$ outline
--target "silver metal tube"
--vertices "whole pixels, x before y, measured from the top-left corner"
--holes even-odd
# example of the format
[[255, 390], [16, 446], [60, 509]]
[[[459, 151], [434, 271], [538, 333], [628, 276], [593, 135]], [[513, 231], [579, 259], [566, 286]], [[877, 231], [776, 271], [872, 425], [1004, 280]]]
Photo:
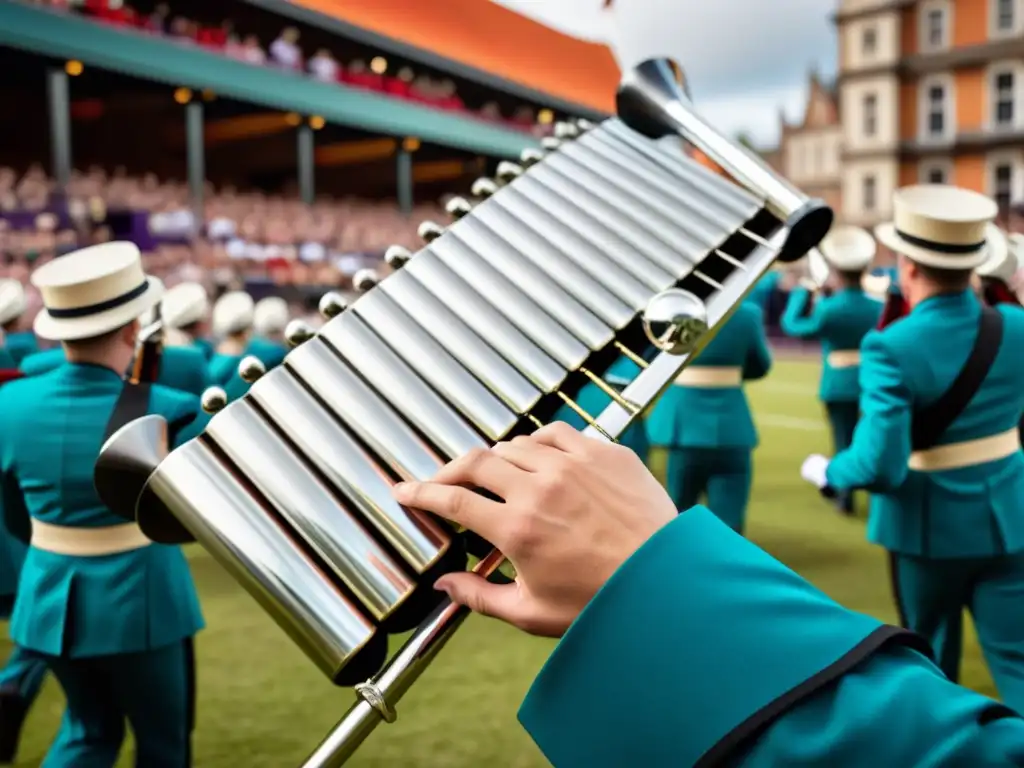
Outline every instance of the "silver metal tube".
[[385, 400], [378, 395], [328, 346], [320, 339], [312, 339], [288, 354], [284, 366], [314, 392], [328, 410], [367, 445], [373, 453], [404, 481], [429, 481], [445, 463], [396, 413]]
[[305, 542], [318, 554], [373, 617], [380, 621], [391, 615], [413, 591], [415, 583], [373, 539], [363, 527], [301, 462], [246, 399], [234, 403], [210, 420], [205, 433]]
[[[378, 392], [408, 421], [423, 433], [447, 459], [453, 459], [475, 448], [488, 448], [488, 442], [476, 432], [402, 360], [353, 312], [346, 312], [324, 326], [318, 335], [352, 365], [357, 365], [361, 375]], [[322, 386], [331, 387], [330, 381], [325, 381]]]
[[426, 514], [400, 506], [392, 497], [392, 483], [358, 444], [286, 368], [278, 368], [264, 376], [251, 387], [248, 396], [319, 471], [337, 493], [370, 525], [390, 544], [406, 564], [417, 573], [423, 574], [440, 559], [450, 546], [450, 536]]
[[533, 172], [520, 178], [516, 186], [507, 190], [517, 192], [534, 203], [537, 208], [571, 231], [579, 241], [574, 251], [588, 250], [602, 254], [621, 268], [629, 271], [635, 279], [651, 290], [660, 291], [674, 284], [676, 277], [644, 255], [642, 246], [630, 242], [618, 234], [613, 224], [586, 211], [587, 206], [579, 204], [578, 195], [570, 197], [560, 194], [536, 178]]
[[[449, 268], [428, 248], [417, 254], [402, 270], [411, 275], [468, 326], [472, 328], [536, 387], [546, 393], [556, 391], [569, 372], [538, 346], [480, 293]], [[582, 350], [581, 354], [585, 356], [586, 350], [562, 329], [570, 341]]]
[[514, 413], [469, 373], [435, 340], [403, 312], [402, 308], [391, 299], [384, 290], [375, 290], [360, 297], [349, 311], [357, 314], [417, 373], [458, 410], [481, 432], [492, 440], [500, 440], [514, 428], [519, 419], [519, 414]]
[[[521, 226], [515, 230], [530, 233], [527, 237], [543, 245], [527, 248], [521, 243], [524, 252], [530, 253], [541, 262], [553, 263], [556, 258], [571, 261], [627, 306], [630, 311], [628, 323], [636, 312], [643, 309], [656, 291], [643, 283], [626, 267], [606, 255], [600, 248], [596, 248], [572, 227], [553, 217], [550, 212], [536, 202], [518, 185], [503, 189], [479, 207], [482, 220], [487, 221], [487, 209], [500, 208]], [[521, 179], [528, 183], [528, 174]]]
[[345, 598], [276, 521], [233, 476], [231, 470], [198, 438], [173, 451], [152, 474], [143, 498], [151, 494], [167, 506], [190, 533], [225, 568], [324, 673], [334, 679], [351, 657], [373, 639], [375, 630], [371, 623]]
[[518, 369], [501, 357], [468, 325], [411, 274], [404, 269], [387, 276], [380, 285], [384, 293], [438, 343], [443, 347], [513, 412], [520, 415], [528, 412], [542, 396], [542, 392], [520, 373]]
[[[536, 344], [567, 370], [576, 370], [590, 355], [590, 348], [537, 304], [535, 299], [523, 291], [514, 280], [496, 269], [466, 244], [454, 238], [441, 238], [430, 245], [426, 252], [435, 254], [444, 265], [457, 274]], [[418, 255], [409, 264], [416, 262]]]
[[614, 339], [614, 330], [595, 315], [590, 309], [552, 280], [550, 276], [538, 268], [492, 230], [474, 218], [465, 218], [456, 223], [446, 235], [432, 244], [435, 252], [440, 252], [439, 247], [445, 239], [457, 239], [504, 275], [509, 282], [518, 285], [550, 314], [592, 350], [602, 349]]
[[[492, 232], [510, 245], [567, 292], [613, 329], [620, 330], [634, 318], [635, 309], [602, 282], [583, 269], [573, 260], [568, 258], [540, 232], [534, 230], [533, 225], [536, 218], [527, 207], [525, 219], [513, 213], [501, 202], [507, 190], [503, 190], [474, 209], [474, 221], [482, 223]], [[511, 192], [511, 206], [515, 204], [515, 193]], [[521, 205], [519, 213], [524, 212]]]

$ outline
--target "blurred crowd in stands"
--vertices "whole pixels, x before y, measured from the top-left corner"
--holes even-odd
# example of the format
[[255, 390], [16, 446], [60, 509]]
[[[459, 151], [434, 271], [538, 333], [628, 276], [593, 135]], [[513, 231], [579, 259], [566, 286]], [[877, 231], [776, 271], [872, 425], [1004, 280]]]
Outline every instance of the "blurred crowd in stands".
[[149, 15], [138, 14], [125, 0], [33, 0], [39, 4], [80, 12], [101, 22], [161, 35], [187, 45], [196, 45], [254, 65], [269, 66], [304, 73], [318, 80], [381, 92], [391, 96], [428, 104], [436, 108], [460, 111], [479, 119], [502, 124], [540, 135], [547, 133], [552, 126], [538, 124], [539, 115], [529, 106], [522, 105], [511, 115], [504, 115], [496, 102], [488, 102], [476, 109], [469, 110], [459, 95], [454, 81], [415, 72], [406, 66], [395, 72], [388, 72], [388, 63], [380, 56], [369, 61], [355, 60], [343, 64], [335, 59], [330, 50], [320, 49], [309, 55], [302, 47], [300, 30], [289, 26], [267, 45], [258, 36], [236, 29], [230, 20], [211, 26], [174, 14], [168, 4], [162, 3]]
[[113, 239], [131, 239], [145, 252], [149, 271], [172, 283], [182, 279], [205, 281], [213, 292], [245, 286], [258, 293], [260, 284], [273, 292], [290, 289], [294, 293], [314, 287], [347, 288], [355, 272], [366, 266], [379, 267], [381, 254], [391, 244], [417, 247], [416, 225], [425, 219], [443, 219], [443, 211], [437, 206], [419, 206], [410, 218], [401, 215], [394, 203], [322, 198], [310, 207], [295, 199], [259, 193], [241, 193], [229, 188], [206, 190], [201, 222], [189, 207], [187, 186], [150, 177], [134, 178], [117, 169], [111, 176], [97, 168], [75, 173], [63, 195], [38, 165], [20, 177], [9, 168], [0, 168], [0, 276], [26, 281], [31, 270], [54, 257], [83, 246]]

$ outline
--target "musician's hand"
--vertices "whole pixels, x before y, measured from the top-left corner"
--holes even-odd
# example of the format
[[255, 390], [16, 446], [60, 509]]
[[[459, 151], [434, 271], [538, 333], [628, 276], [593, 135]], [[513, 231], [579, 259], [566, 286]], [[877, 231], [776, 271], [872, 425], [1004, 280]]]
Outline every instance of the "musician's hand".
[[[560, 421], [544, 427], [529, 437], [519, 437], [488, 450], [473, 452], [445, 466], [431, 483], [399, 483], [394, 495], [401, 504], [429, 511], [478, 533], [503, 552], [517, 570], [517, 582], [498, 586], [470, 573], [450, 574], [439, 579], [436, 585], [455, 601], [483, 614], [501, 619], [533, 634], [559, 638], [601, 587], [648, 538], [676, 516], [677, 510], [665, 491], [632, 450], [586, 437]], [[484, 489], [505, 500], [504, 505], [467, 490], [466, 486]]]

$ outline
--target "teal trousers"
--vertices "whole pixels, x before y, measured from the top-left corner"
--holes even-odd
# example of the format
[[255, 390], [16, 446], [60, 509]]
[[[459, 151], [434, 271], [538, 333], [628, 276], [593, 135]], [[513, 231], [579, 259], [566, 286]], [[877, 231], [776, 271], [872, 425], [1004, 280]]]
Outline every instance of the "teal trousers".
[[136, 746], [135, 765], [141, 768], [187, 768], [192, 765], [191, 740], [194, 723], [195, 678], [192, 639], [144, 652], [85, 658], [44, 657], [64, 690], [67, 700], [67, 708], [56, 738], [41, 768], [114, 768], [126, 733], [126, 724], [131, 726]]
[[686, 510], [701, 503], [706, 498], [706, 506], [735, 531], [742, 534], [745, 526], [745, 518], [752, 485], [752, 469], [751, 450], [747, 448], [673, 448], [668, 453], [666, 471], [666, 487], [678, 510]]
[[15, 691], [23, 699], [30, 704], [38, 695], [46, 675], [47, 667], [45, 660], [34, 654], [26, 651], [19, 646], [15, 646], [0, 673], [0, 689]]
[[930, 559], [890, 553], [890, 567], [893, 592], [903, 626], [922, 636], [931, 644], [937, 663], [950, 680], [958, 682], [962, 650], [963, 610], [969, 610], [973, 618], [979, 641], [994, 681], [1004, 703], [1019, 713], [1024, 713], [1024, 571], [1024, 553], [990, 558]]
[[[833, 456], [848, 448], [852, 443], [854, 431], [859, 420], [859, 401], [845, 401], [843, 402], [826, 402], [825, 406], [830, 428], [833, 444]], [[853, 513], [853, 491], [846, 491], [838, 494], [836, 500], [837, 505], [848, 514]]]

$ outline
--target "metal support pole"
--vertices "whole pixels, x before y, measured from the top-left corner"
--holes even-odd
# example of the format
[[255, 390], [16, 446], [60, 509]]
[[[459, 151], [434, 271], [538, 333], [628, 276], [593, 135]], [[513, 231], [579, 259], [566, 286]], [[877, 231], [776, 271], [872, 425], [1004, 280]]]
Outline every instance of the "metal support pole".
[[201, 227], [204, 220], [205, 162], [204, 109], [201, 101], [192, 101], [186, 105], [186, 133], [187, 175], [192, 209], [196, 219], [197, 227]]
[[303, 125], [298, 128], [297, 135], [297, 161], [298, 181], [301, 198], [305, 204], [312, 205], [315, 199], [315, 140], [313, 128], [309, 125]]
[[71, 147], [71, 134], [69, 78], [63, 69], [52, 69], [47, 72], [47, 86], [49, 106], [52, 172], [60, 190], [64, 190], [69, 182], [72, 168]]
[[397, 154], [396, 167], [397, 196], [400, 210], [405, 216], [411, 216], [414, 202], [413, 197], [413, 170], [412, 153], [404, 149], [400, 149]]

